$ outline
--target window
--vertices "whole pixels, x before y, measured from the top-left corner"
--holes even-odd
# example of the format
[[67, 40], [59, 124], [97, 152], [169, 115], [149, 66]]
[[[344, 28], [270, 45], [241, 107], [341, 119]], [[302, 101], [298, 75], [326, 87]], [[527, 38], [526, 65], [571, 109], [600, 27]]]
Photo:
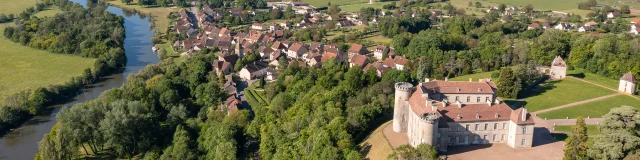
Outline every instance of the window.
[[477, 97], [477, 102], [480, 102], [480, 97]]
[[485, 101], [489, 101], [489, 96], [488, 98], [487, 96]]
[[521, 144], [521, 145], [525, 146], [523, 145], [526, 145], [526, 139], [522, 139]]
[[465, 130], [465, 131], [469, 131], [469, 126], [471, 125], [467, 124], [466, 123]]
[[468, 135], [464, 137], [464, 144], [469, 144], [469, 136]]
[[479, 124], [475, 124], [475, 130], [479, 130]]
[[522, 129], [522, 134], [526, 134], [527, 130], [526, 126], [525, 128], [524, 126]]
[[470, 96], [467, 96], [467, 102], [470, 102]]
[[494, 123], [494, 130], [496, 130], [498, 126], [498, 123]]
[[475, 137], [474, 135], [474, 139], [473, 143], [476, 144], [478, 143], [479, 136], [477, 134]]
[[484, 129], [484, 130], [488, 130], [488, 124], [489, 123], [485, 124]]
[[504, 141], [505, 135], [506, 134], [502, 134], [501, 139], [501, 141]]
[[496, 139], [496, 134], [494, 134], [492, 139], [495, 143]]
[[459, 96], [456, 96], [455, 101], [459, 101]]
[[506, 129], [506, 123], [503, 123], [502, 125], [502, 129]]
[[487, 143], [488, 142], [487, 137], [487, 135], [484, 135], [483, 138], [483, 143]]
[[456, 144], [459, 144], [460, 143], [460, 139], [459, 136], [456, 136]]

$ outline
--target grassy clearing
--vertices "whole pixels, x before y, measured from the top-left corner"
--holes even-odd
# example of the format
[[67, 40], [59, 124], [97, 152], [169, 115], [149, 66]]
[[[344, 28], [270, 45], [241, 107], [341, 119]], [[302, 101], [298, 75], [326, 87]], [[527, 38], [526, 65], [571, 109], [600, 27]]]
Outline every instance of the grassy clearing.
[[[468, 81], [471, 77], [473, 82], [477, 82], [479, 79], [490, 78], [491, 78], [491, 73], [492, 75], [493, 71], [487, 72], [481, 72], [480, 70], [476, 70], [479, 71], [473, 74], [470, 74], [456, 77], [452, 78], [451, 78], [448, 80], [455, 81]], [[492, 79], [492, 81], [496, 81], [498, 79]]]
[[569, 76], [575, 77], [578, 78], [594, 83], [608, 87], [608, 88], [617, 89], [619, 84], [619, 80], [605, 77], [595, 74], [590, 73], [586, 73], [581, 70], [577, 69], [577, 70], [570, 71], [566, 74]]
[[368, 0], [301, 0], [315, 7], [327, 7], [329, 2], [332, 4], [343, 5], [356, 4], [367, 3], [370, 1]]
[[386, 159], [387, 156], [393, 152], [393, 150], [387, 139], [385, 137], [383, 133], [383, 131], [386, 126], [391, 124], [391, 121], [385, 123], [379, 127], [374, 131], [361, 143], [359, 145], [363, 154], [366, 154], [366, 158], [372, 160], [381, 160]]
[[378, 9], [382, 9], [383, 6], [392, 2], [390, 1], [386, 2], [377, 2], [373, 4], [365, 3], [359, 4], [345, 5], [340, 7], [342, 11], [353, 12], [359, 12], [361, 8], [368, 7], [376, 8]]
[[52, 6], [50, 7], [48, 7], [41, 11], [35, 14], [36, 17], [41, 17], [39, 18], [48, 17], [52, 17], [56, 15], [58, 13], [63, 12], [56, 7]]
[[19, 13], [23, 11], [27, 8], [34, 6], [36, 4], [36, 0], [0, 0], [0, 9], [0, 13], [11, 14], [15, 14]]
[[168, 16], [170, 12], [179, 10], [179, 8], [175, 7], [176, 8], [158, 7], [146, 7], [140, 6], [136, 4], [137, 0], [132, 3], [128, 5], [118, 0], [113, 0], [115, 1], [108, 1], [109, 4], [120, 7], [128, 9], [134, 9], [143, 13], [147, 14], [151, 14], [155, 22], [154, 23], [157, 29], [158, 28], [161, 32], [165, 33], [164, 32], [168, 27], [170, 20], [166, 17]]
[[545, 83], [542, 87], [537, 89], [526, 101], [528, 102], [526, 106], [530, 112], [532, 112], [540, 110], [559, 106], [571, 103], [594, 98], [607, 95], [615, 93], [613, 91], [581, 81], [569, 78], [566, 78], [562, 80], [550, 80]]
[[618, 107], [625, 105], [634, 107], [640, 110], [640, 100], [631, 97], [627, 95], [621, 95], [613, 97], [593, 102], [579, 105], [561, 109], [549, 112], [539, 114], [538, 116], [542, 118], [557, 119], [562, 119], [567, 117], [572, 118], [577, 118], [578, 116], [587, 117], [601, 117], [608, 113], [610, 109]]
[[374, 36], [370, 37], [364, 39], [367, 40], [368, 40], [380, 43], [387, 44], [387, 43], [391, 43], [392, 39], [390, 38], [379, 35], [375, 35], [377, 36]]
[[516, 1], [512, 0], [487, 0], [490, 2], [498, 4], [506, 4], [510, 6], [517, 6], [520, 8], [526, 6], [524, 5], [530, 4], [537, 10], [562, 10], [577, 9], [579, 3], [585, 2], [585, 0], [560, 0], [562, 1], [554, 0], [520, 0]]
[[[35, 49], [15, 43], [7, 39], [3, 36], [0, 36], [0, 67], [0, 97], [0, 104], [2, 104], [7, 96], [28, 89], [34, 89], [39, 87], [43, 87], [54, 84], [63, 84], [68, 81], [73, 77], [82, 75], [84, 69], [93, 66], [95, 59], [88, 58], [84, 58], [77, 56], [50, 53], [46, 51]], [[0, 33], [4, 32], [4, 25], [0, 25]]]

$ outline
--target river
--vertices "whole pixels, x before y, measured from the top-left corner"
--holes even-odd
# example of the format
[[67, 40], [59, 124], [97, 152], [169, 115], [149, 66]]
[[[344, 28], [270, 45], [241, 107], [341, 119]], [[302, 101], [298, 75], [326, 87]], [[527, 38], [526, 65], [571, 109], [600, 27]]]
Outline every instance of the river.
[[[75, 97], [72, 101], [65, 104], [53, 106], [50, 114], [36, 116], [24, 123], [21, 127], [9, 132], [0, 139], [0, 160], [32, 160], [38, 151], [38, 143], [46, 133], [50, 131], [52, 127], [57, 121], [55, 117], [62, 107], [69, 107], [76, 103], [89, 101], [98, 97], [103, 91], [122, 86], [126, 79], [127, 75], [137, 73], [142, 69], [149, 64], [154, 64], [159, 61], [158, 57], [152, 52], [151, 48], [153, 45], [150, 41], [154, 34], [151, 28], [151, 24], [148, 17], [130, 13], [124, 11], [120, 8], [109, 6], [106, 11], [125, 17], [126, 37], [124, 43], [125, 52], [128, 59], [126, 67], [123, 73], [107, 76], [105, 81], [89, 86], [85, 89], [83, 93]], [[73, 2], [79, 3], [86, 7], [87, 3], [86, 0], [70, 0]]]

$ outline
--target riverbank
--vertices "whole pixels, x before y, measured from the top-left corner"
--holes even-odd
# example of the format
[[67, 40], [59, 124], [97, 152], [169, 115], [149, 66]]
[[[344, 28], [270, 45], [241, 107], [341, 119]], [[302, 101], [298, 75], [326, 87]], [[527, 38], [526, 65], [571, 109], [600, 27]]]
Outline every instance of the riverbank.
[[[157, 63], [160, 59], [150, 50], [153, 45], [149, 40], [155, 34], [150, 30], [151, 26], [148, 16], [142, 16], [134, 13], [126, 12], [119, 8], [113, 7], [108, 7], [107, 11], [124, 17], [125, 36], [124, 45], [125, 54], [127, 58], [126, 67], [120, 72], [104, 77], [103, 80], [82, 89], [79, 95], [72, 97], [72, 101], [64, 104], [49, 106], [43, 113], [28, 120], [19, 127], [9, 132], [0, 139], [0, 159], [33, 159], [33, 157], [38, 151], [38, 143], [46, 133], [50, 132], [53, 125], [57, 123], [56, 114], [63, 108], [72, 106], [76, 103], [80, 103], [95, 99], [103, 92], [110, 89], [120, 87], [126, 80], [127, 75], [137, 73], [147, 65]], [[86, 7], [87, 0], [70, 0], [73, 2], [79, 3]], [[46, 62], [50, 64], [55, 62]], [[58, 56], [57, 54], [51, 54]]]

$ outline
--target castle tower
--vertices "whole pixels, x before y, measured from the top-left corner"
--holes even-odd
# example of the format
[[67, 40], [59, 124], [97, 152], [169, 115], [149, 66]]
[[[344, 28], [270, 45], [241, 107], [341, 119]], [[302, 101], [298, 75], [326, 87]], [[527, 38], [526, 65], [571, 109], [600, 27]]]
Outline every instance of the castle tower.
[[637, 80], [634, 76], [632, 72], [628, 72], [621, 77], [619, 83], [619, 91], [622, 92], [630, 94], [635, 94], [637, 86], [638, 81]]
[[393, 125], [393, 129], [394, 131], [399, 133], [403, 133], [407, 132], [408, 113], [409, 107], [405, 102], [407, 101], [411, 94], [412, 89], [413, 85], [409, 83], [405, 82], [400, 82], [395, 84], [395, 89], [394, 108]]
[[559, 56], [556, 56], [551, 65], [551, 69], [550, 76], [551, 79], [562, 79], [566, 77], [566, 64], [564, 60]]
[[423, 143], [425, 143], [429, 144], [433, 146], [436, 146], [435, 142], [437, 142], [437, 138], [433, 135], [436, 135], [438, 131], [438, 120], [440, 116], [439, 116], [434, 112], [430, 112], [432, 113], [427, 113], [423, 115], [422, 120], [426, 121], [428, 123], [422, 123], [425, 125], [423, 126], [424, 134], [422, 138], [424, 139]]

